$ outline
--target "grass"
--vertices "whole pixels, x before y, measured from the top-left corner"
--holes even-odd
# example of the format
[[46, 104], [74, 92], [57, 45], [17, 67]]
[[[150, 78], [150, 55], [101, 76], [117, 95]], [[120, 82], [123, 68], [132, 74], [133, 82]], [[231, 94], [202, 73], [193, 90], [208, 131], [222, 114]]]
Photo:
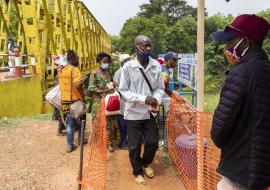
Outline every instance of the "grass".
[[20, 122], [27, 120], [33, 120], [44, 121], [48, 121], [52, 119], [52, 114], [50, 113], [46, 114], [40, 114], [32, 116], [10, 117], [12, 118], [4, 117], [0, 118], [0, 131], [7, 130], [7, 129], [11, 129], [20, 127]]
[[216, 108], [219, 101], [220, 96], [218, 95], [220, 94], [214, 94], [216, 95], [210, 94], [206, 94], [205, 96], [204, 111], [207, 112], [214, 112], [214, 111]]
[[[220, 98], [219, 94], [205, 94], [204, 105], [204, 112], [209, 112], [213, 113], [216, 108], [219, 101], [219, 96]], [[185, 98], [190, 102], [192, 102], [192, 96], [190, 95], [185, 95], [184, 98]]]

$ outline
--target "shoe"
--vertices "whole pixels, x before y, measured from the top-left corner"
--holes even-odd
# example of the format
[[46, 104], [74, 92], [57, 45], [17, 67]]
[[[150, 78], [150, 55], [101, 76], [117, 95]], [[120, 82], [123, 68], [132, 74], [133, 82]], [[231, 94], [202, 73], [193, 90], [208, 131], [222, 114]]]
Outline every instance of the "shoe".
[[118, 148], [124, 149], [128, 149], [127, 143], [125, 142], [120, 142], [118, 146]]
[[73, 145], [73, 146], [67, 148], [67, 153], [70, 153], [74, 151], [77, 147]]
[[155, 176], [155, 174], [153, 168], [152, 168], [148, 166], [144, 168], [145, 173], [147, 177], [152, 178], [156, 177]]
[[[84, 139], [83, 142], [84, 146], [86, 144], [88, 144], [88, 140], [86, 139]], [[78, 146], [80, 146], [80, 140], [78, 140]]]
[[115, 149], [113, 145], [109, 145], [108, 148], [111, 153], [112, 153], [116, 150]]
[[62, 132], [64, 131], [60, 128], [58, 128], [57, 132], [57, 136], [64, 136], [66, 134]]
[[142, 175], [138, 175], [136, 176], [135, 177], [135, 182], [140, 185], [140, 184], [145, 185], [146, 184], [143, 176]]
[[160, 147], [164, 146], [164, 141], [162, 139], [160, 142], [159, 140], [158, 146]]

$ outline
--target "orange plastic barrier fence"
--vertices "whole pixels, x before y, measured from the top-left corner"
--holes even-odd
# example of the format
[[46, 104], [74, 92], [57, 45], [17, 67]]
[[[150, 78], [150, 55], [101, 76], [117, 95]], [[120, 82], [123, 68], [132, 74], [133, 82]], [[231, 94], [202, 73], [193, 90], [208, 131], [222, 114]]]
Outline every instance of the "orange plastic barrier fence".
[[88, 142], [88, 143], [84, 150], [85, 154], [83, 164], [83, 177], [81, 182], [82, 186], [82, 190], [106, 190], [107, 174], [107, 147], [106, 149], [107, 139], [106, 121], [105, 104], [104, 99], [102, 99], [100, 109], [96, 111], [96, 113], [93, 119], [92, 128]]
[[196, 109], [185, 100], [179, 96], [174, 94], [171, 100], [170, 111], [168, 115], [166, 123], [168, 151], [173, 160], [178, 171], [181, 179], [187, 190], [215, 190], [220, 177], [216, 171], [219, 159], [220, 152], [214, 145], [209, 136], [212, 122], [212, 115], [209, 113], [200, 113], [196, 111]]

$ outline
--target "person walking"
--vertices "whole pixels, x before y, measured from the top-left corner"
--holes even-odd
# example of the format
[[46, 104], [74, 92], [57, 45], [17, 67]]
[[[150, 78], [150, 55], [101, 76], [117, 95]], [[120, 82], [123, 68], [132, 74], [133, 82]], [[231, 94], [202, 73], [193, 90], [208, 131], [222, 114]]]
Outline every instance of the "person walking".
[[65, 115], [66, 121], [67, 146], [67, 152], [69, 153], [73, 151], [76, 147], [73, 143], [74, 141], [74, 130], [76, 123], [77, 122], [75, 118], [73, 118], [70, 112], [70, 105], [76, 101], [81, 100], [83, 101], [83, 92], [82, 87], [88, 78], [86, 77], [83, 78], [81, 73], [78, 67], [79, 65], [79, 58], [77, 54], [72, 50], [69, 50], [67, 56], [68, 65], [62, 68], [59, 72], [59, 81], [61, 96], [61, 109]]
[[170, 97], [171, 97], [173, 93], [170, 88], [170, 82], [172, 82], [174, 81], [173, 76], [173, 70], [176, 66], [177, 65], [178, 57], [176, 53], [169, 51], [171, 52], [167, 52], [164, 57], [164, 64], [161, 65], [163, 75], [163, 79], [165, 87], [165, 93], [163, 97], [163, 103], [166, 113], [170, 112], [169, 111], [170, 105]]
[[[121, 97], [120, 102], [120, 106], [121, 114], [118, 115], [118, 124], [120, 131], [120, 135], [121, 139], [119, 144], [118, 147], [121, 148], [126, 148], [127, 144], [126, 135], [126, 127], [125, 123], [124, 118], [125, 101], [123, 97]], [[115, 82], [118, 87], [120, 83], [120, 81], [122, 68], [124, 64], [131, 60], [131, 57], [127, 54], [121, 54], [119, 57], [119, 59], [121, 66], [115, 73], [114, 76], [114, 82]]]
[[[162, 78], [162, 73], [160, 65], [157, 61], [151, 58], [151, 40], [146, 36], [141, 35], [135, 38], [135, 42], [136, 58], [125, 64], [122, 69], [119, 90], [121, 94], [126, 100], [125, 107], [124, 118], [126, 122], [128, 139], [129, 156], [135, 178], [136, 183], [141, 184], [145, 184], [143, 168], [147, 177], [152, 178], [155, 176], [154, 170], [150, 166], [153, 160], [158, 147], [159, 136], [156, 116], [159, 111], [159, 105], [161, 102], [165, 87]], [[141, 157], [141, 152], [142, 140], [143, 136], [145, 141], [143, 157]]]
[[268, 56], [262, 48], [264, 40], [270, 28], [269, 23], [261, 17], [254, 15], [244, 14], [239, 16], [229, 25], [227, 25], [224, 31], [213, 33], [213, 36], [219, 41], [226, 43], [226, 49], [224, 54], [229, 63], [233, 64], [233, 68], [229, 71], [222, 89], [220, 100], [213, 117], [213, 122], [211, 132], [211, 137], [216, 146], [221, 149], [221, 157], [218, 168], [218, 172], [222, 175], [222, 180], [218, 183], [217, 190], [248, 190], [246, 189], [260, 190], [267, 189], [270, 185], [270, 163], [269, 159], [270, 147], [270, 119], [269, 115], [270, 111], [270, 64]]
[[[63, 136], [65, 135], [64, 131], [66, 128], [66, 127], [63, 121], [65, 121], [64, 120], [61, 114], [61, 110], [59, 108], [55, 107], [53, 107], [53, 120], [59, 121], [58, 122], [57, 136]], [[65, 56], [63, 55], [59, 55], [61, 56], [54, 56], [52, 57], [55, 62], [55, 63], [57, 67], [57, 75], [55, 77], [54, 86], [55, 88], [58, 84], [59, 86], [59, 77], [58, 73], [61, 72], [62, 68], [66, 66], [68, 63]]]
[[12, 36], [8, 36], [7, 41], [8, 39], [8, 49], [7, 47], [8, 53], [8, 61], [9, 69], [9, 73], [8, 75], [12, 77], [13, 76], [15, 75], [15, 61], [14, 52], [13, 52], [16, 47], [17, 49], [17, 45]]
[[[92, 104], [93, 108], [92, 109], [92, 113], [96, 114], [95, 113], [99, 108], [100, 102], [102, 97], [114, 91], [114, 89], [113, 88], [109, 88], [109, 84], [114, 81], [113, 80], [112, 76], [109, 70], [109, 64], [111, 63], [112, 59], [110, 55], [104, 52], [102, 52], [97, 55], [96, 59], [97, 63], [99, 63], [100, 66], [95, 70], [93, 72], [90, 79], [89, 84], [88, 90], [90, 94], [91, 101], [93, 102]], [[107, 116], [107, 120], [108, 142], [108, 147], [110, 152], [114, 152], [115, 148], [114, 147], [114, 142], [116, 139], [117, 117], [117, 115], [110, 115], [112, 116]]]

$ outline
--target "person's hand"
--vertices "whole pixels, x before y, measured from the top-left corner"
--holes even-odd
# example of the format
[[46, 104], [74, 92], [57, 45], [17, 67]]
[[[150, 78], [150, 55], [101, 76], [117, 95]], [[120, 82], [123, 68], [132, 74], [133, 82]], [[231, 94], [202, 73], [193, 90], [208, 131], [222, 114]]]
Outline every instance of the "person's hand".
[[145, 102], [145, 104], [150, 105], [154, 107], [155, 107], [159, 104], [158, 103], [157, 99], [151, 96], [147, 96]]
[[88, 76], [86, 76], [88, 75], [84, 76], [82, 80], [83, 80], [83, 82], [89, 81], [88, 80]]
[[105, 94], [114, 92], [114, 88], [112, 89], [111, 89], [107, 86], [105, 86], [104, 90], [100, 90], [100, 94]]
[[118, 85], [114, 80], [113, 85], [115, 89], [116, 87], [117, 89]]
[[159, 111], [159, 106], [158, 105], [154, 107], [152, 107], [151, 112], [155, 113], [159, 113], [160, 109]]
[[113, 82], [111, 82], [107, 84], [106, 87], [110, 90], [114, 89], [114, 85]]

